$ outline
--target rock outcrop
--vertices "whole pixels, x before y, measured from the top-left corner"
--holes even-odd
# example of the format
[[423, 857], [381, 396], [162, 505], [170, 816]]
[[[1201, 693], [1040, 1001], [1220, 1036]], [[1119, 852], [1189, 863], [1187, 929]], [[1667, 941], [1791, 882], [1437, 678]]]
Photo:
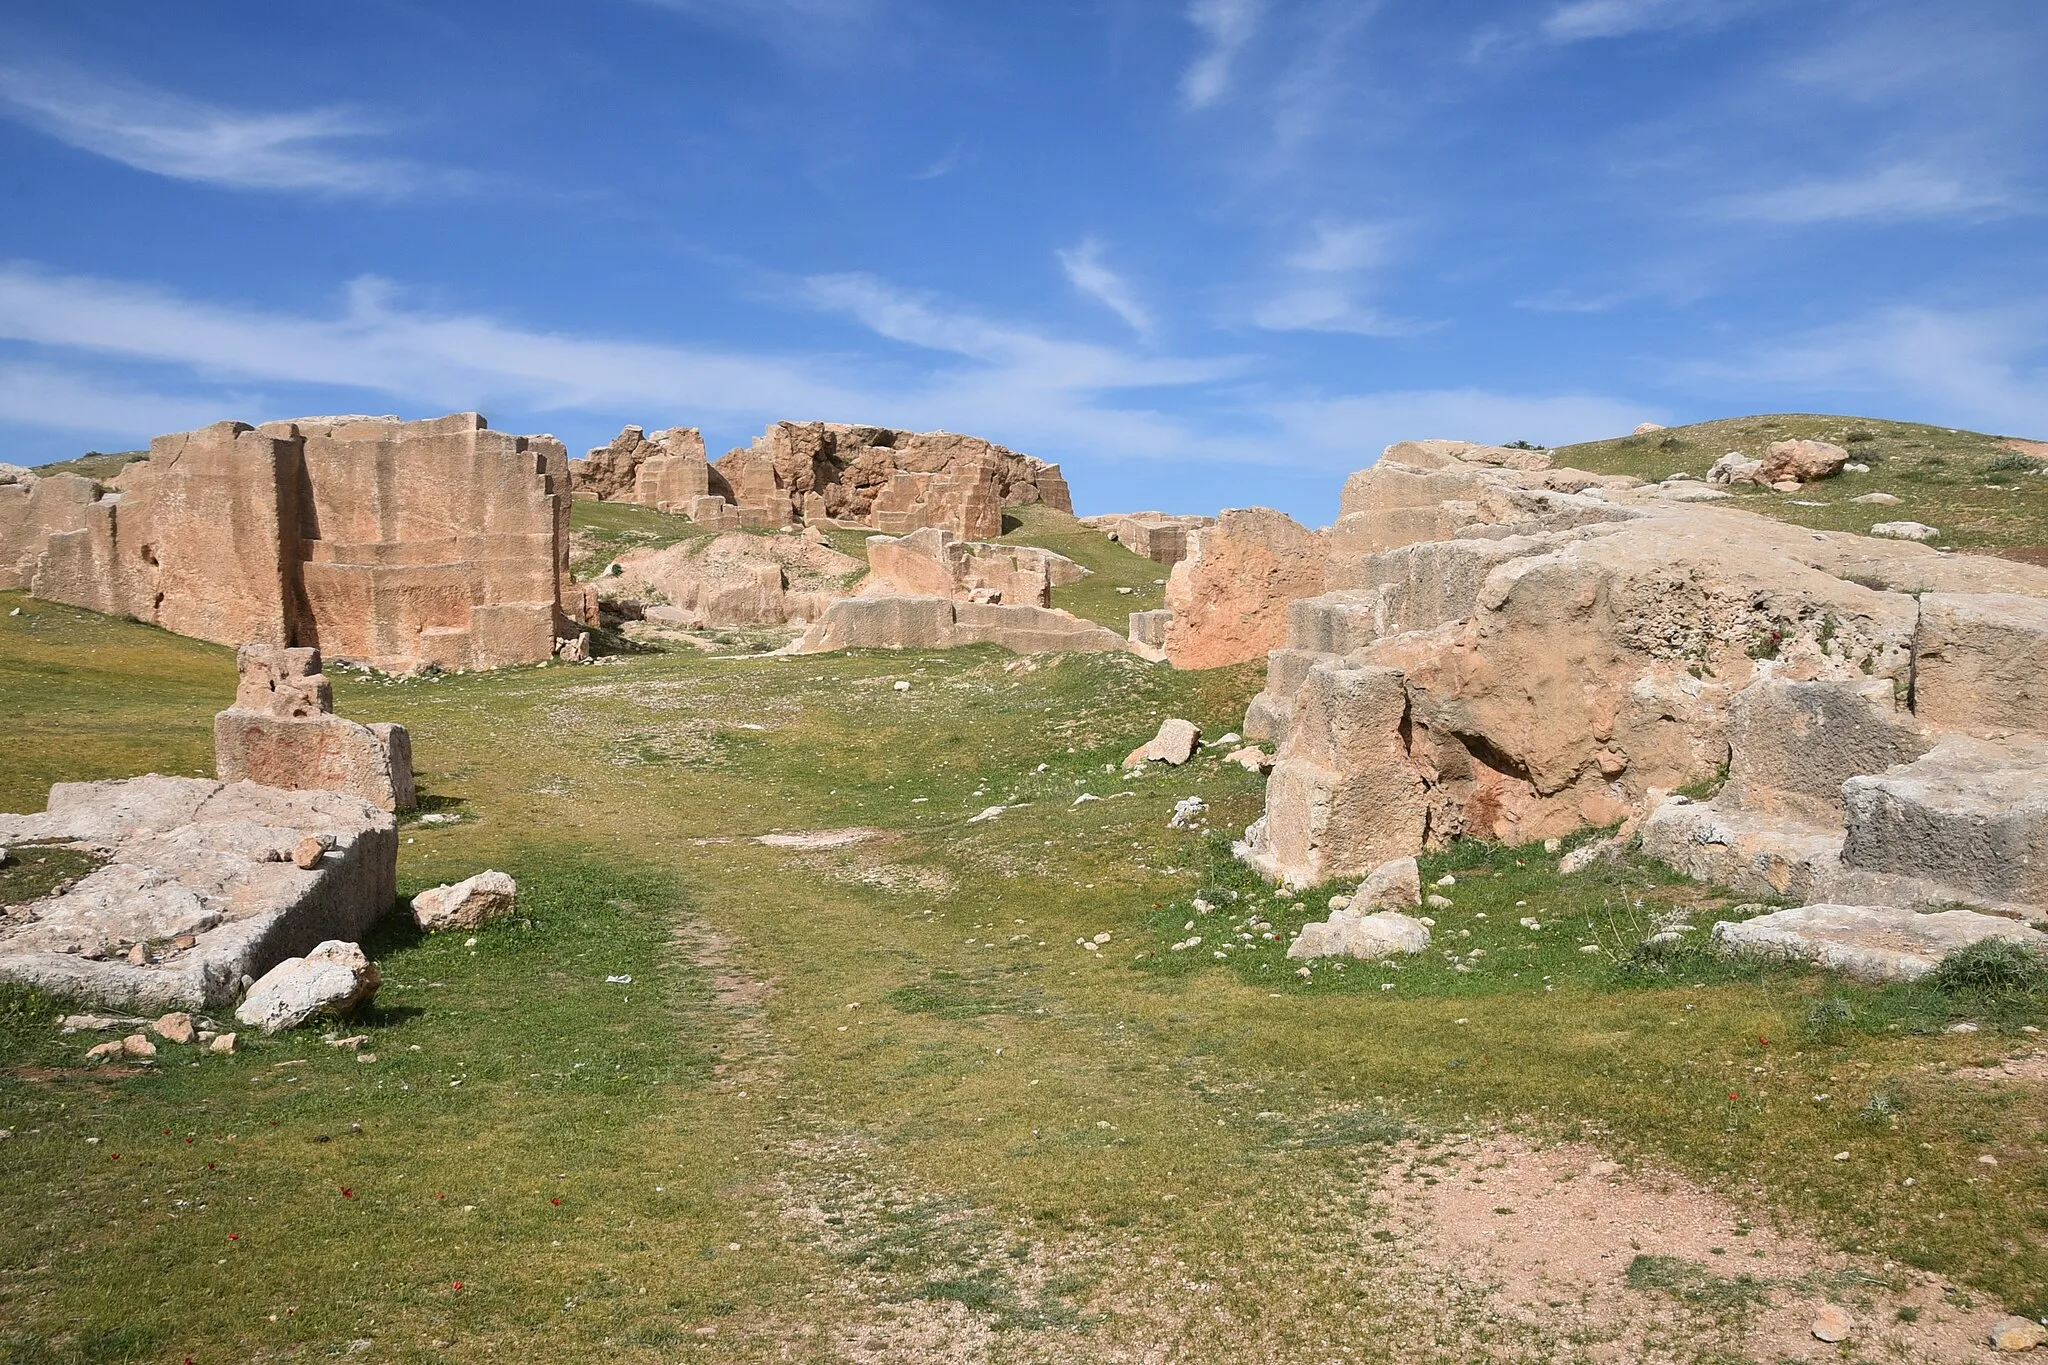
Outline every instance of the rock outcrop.
[[777, 529], [805, 525], [865, 526], [896, 535], [932, 526], [969, 541], [1000, 536], [1002, 506], [1037, 502], [1071, 513], [1071, 495], [1058, 467], [977, 437], [941, 432], [918, 433], [871, 426], [818, 422], [776, 422], [752, 442], [703, 467], [702, 439], [694, 428], [674, 428], [648, 436], [630, 425], [612, 442], [577, 463], [577, 488], [603, 499], [636, 502], [683, 514], [720, 529]]
[[[1270, 876], [1306, 883], [1362, 874], [1382, 861], [1461, 834], [1515, 844], [1648, 815], [1669, 792], [1731, 772], [1733, 792], [1712, 807], [1673, 801], [1661, 847], [1694, 874], [1789, 895], [1803, 887], [1880, 885], [1866, 880], [1828, 881], [1823, 870], [1845, 861], [1845, 785], [1918, 758], [1950, 731], [2005, 736], [2038, 732], [2040, 604], [2048, 598], [2048, 570], [1837, 533], [1819, 533], [1712, 504], [1674, 503], [1627, 480], [1560, 468], [1520, 469], [1448, 457], [1426, 467], [1392, 458], [1438, 459], [1435, 446], [1401, 447], [1347, 484], [1327, 563], [1329, 592], [1291, 604], [1287, 644], [1269, 654], [1268, 683], [1246, 718], [1246, 735], [1281, 740], [1263, 819], [1248, 834], [1243, 853]], [[2026, 906], [2037, 892], [1947, 870], [1939, 883], [1960, 900]], [[1896, 876], [1868, 853], [1846, 861], [1857, 876]], [[1911, 891], [1895, 881], [1869, 904]]]
[[224, 782], [248, 781], [286, 790], [323, 790], [349, 793], [385, 811], [405, 811], [415, 804], [410, 738], [404, 727], [393, 724], [362, 725], [333, 714], [331, 685], [322, 671], [318, 649], [246, 644], [238, 653], [239, 683], [234, 705], [215, 716], [216, 775]]
[[1191, 669], [1216, 667], [1260, 658], [1286, 643], [1290, 603], [1319, 595], [1324, 591], [1328, 550], [1326, 537], [1269, 508], [1223, 510], [1216, 523], [1190, 532], [1188, 554], [1171, 568], [1165, 600], [1171, 616], [1164, 632], [1164, 651], [1175, 668]]
[[304, 419], [255, 427], [231, 421], [154, 440], [150, 458], [124, 467], [111, 490], [62, 478], [0, 487], [0, 573], [29, 571], [31, 591], [43, 599], [134, 618], [211, 642], [310, 646], [389, 671], [482, 668], [548, 659], [558, 637], [573, 637], [590, 607], [568, 573], [569, 493], [566, 454], [554, 437], [495, 433], [473, 412], [424, 421], [361, 417]]
[[[0, 916], [0, 978], [107, 1007], [159, 1011], [224, 1005], [281, 960], [328, 939], [356, 940], [390, 908], [395, 898], [397, 835], [393, 816], [353, 796], [330, 791], [283, 791], [250, 783], [153, 776], [117, 781], [55, 784], [41, 814], [0, 815], [0, 843], [61, 842], [95, 851], [105, 862], [67, 888]], [[309, 837], [328, 850], [311, 869], [296, 865], [291, 852]]]

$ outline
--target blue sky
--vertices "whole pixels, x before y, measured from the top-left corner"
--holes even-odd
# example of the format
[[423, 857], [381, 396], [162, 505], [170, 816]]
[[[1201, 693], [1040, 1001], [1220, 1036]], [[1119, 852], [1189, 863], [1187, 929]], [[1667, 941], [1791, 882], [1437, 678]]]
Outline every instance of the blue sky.
[[1050, 0], [641, 0], [182, 4], [9, 0], [0, 18], [0, 459], [33, 464], [225, 418], [482, 409], [500, 429], [556, 432], [579, 454], [626, 424], [701, 426], [715, 455], [783, 416], [970, 431], [1065, 464], [1081, 511], [1265, 504], [1325, 522], [1342, 478], [1392, 440], [1437, 435], [1552, 444], [1759, 410], [1843, 411], [2048, 437], [2048, 5], [2038, 0]]

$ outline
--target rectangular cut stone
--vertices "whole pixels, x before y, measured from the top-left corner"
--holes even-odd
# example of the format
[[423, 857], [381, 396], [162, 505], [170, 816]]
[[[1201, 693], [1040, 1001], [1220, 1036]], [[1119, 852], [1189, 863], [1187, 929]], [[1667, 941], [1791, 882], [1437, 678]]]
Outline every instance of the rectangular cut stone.
[[1850, 778], [1843, 786], [1847, 831], [1842, 858], [1848, 868], [1919, 878], [1961, 888], [1978, 898], [2015, 904], [2048, 915], [2048, 742], [2019, 740], [1996, 743], [1961, 736], [1945, 739], [1917, 761], [1883, 774]]
[[2048, 736], [2048, 599], [2004, 593], [1929, 593], [1921, 596], [1914, 671], [1914, 710], [1922, 721], [1931, 726], [1980, 734], [2018, 730]]

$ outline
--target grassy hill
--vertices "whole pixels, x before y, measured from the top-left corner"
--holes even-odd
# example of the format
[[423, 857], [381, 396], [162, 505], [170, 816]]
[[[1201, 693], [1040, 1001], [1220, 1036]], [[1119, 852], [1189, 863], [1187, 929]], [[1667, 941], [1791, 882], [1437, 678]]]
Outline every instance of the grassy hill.
[[[1713, 462], [1731, 450], [1758, 459], [1771, 442], [1796, 438], [1820, 439], [1844, 446], [1853, 462], [1869, 465], [1868, 473], [1844, 473], [1791, 496], [1753, 487], [1733, 489], [1743, 508], [1814, 529], [1866, 533], [1876, 521], [1913, 520], [1940, 528], [1936, 545], [1999, 552], [2048, 563], [2048, 448], [2038, 443], [1930, 425], [1841, 416], [1784, 414], [1725, 419], [1556, 449], [1558, 462], [1603, 473], [1627, 474], [1657, 482], [1681, 470], [1702, 478]], [[1858, 505], [1851, 499], [1875, 491], [1899, 497], [1897, 505]]]

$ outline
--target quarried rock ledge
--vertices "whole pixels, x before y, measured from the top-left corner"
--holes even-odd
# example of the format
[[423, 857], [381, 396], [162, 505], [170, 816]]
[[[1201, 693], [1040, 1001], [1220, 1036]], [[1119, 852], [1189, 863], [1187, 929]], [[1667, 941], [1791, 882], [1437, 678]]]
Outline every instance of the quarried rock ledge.
[[224, 1006], [273, 965], [329, 939], [356, 940], [395, 902], [396, 818], [357, 797], [332, 790], [285, 791], [249, 783], [151, 775], [127, 780], [55, 784], [44, 813], [0, 816], [0, 845], [60, 844], [91, 851], [106, 861], [75, 883], [33, 903], [0, 909], [0, 979], [103, 1006], [146, 1011]]

